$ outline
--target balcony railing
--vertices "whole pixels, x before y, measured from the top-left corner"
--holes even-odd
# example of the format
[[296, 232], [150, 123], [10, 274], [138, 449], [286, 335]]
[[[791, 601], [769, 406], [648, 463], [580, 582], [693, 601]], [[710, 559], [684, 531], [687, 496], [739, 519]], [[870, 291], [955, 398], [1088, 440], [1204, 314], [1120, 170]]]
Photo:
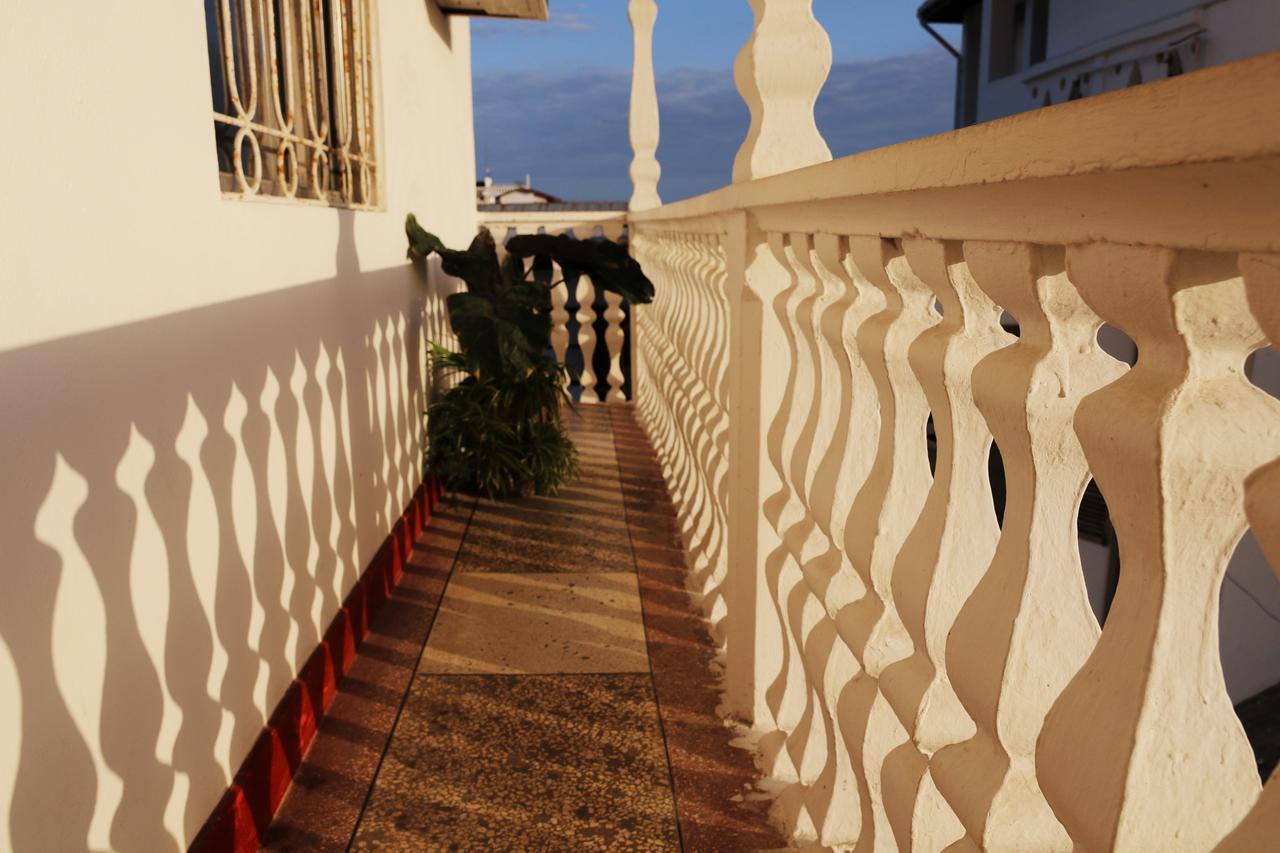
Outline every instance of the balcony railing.
[[[565, 281], [551, 289], [552, 307], [552, 345], [557, 362], [568, 365], [567, 388], [575, 400], [582, 403], [621, 402], [631, 398], [631, 363], [628, 335], [631, 324], [631, 305], [617, 294], [597, 289], [586, 275], [565, 276], [556, 263], [549, 261], [544, 273], [553, 282]], [[626, 226], [624, 214], [614, 210], [482, 210], [479, 214], [480, 224], [488, 228], [500, 245], [516, 234], [568, 234], [579, 239], [604, 238], [616, 241], [623, 239]]]
[[[632, 250], [656, 283], [656, 302], [637, 311], [637, 407], [680, 513], [692, 581], [725, 648], [729, 702], [754, 727], [765, 772], [781, 785], [778, 812], [796, 838], [861, 849], [1118, 850], [1254, 850], [1273, 844], [1280, 824], [1280, 778], [1262, 790], [1253, 754], [1225, 688], [1218, 646], [1219, 590], [1235, 547], [1250, 524], [1273, 568], [1280, 565], [1280, 402], [1249, 382], [1245, 358], [1280, 335], [1280, 55], [1273, 55], [829, 163], [811, 119], [825, 39], [801, 13], [756, 1], [757, 29], [737, 68], [754, 120], [731, 186], [689, 201], [655, 207], [656, 167], [642, 166], [629, 222]], [[1077, 508], [1092, 477], [1106, 499], [1120, 552], [1119, 582], [1103, 628], [1089, 603], [1077, 540]], [[632, 115], [638, 163], [650, 164], [657, 117], [642, 104]], [[1139, 354], [1134, 367], [1110, 356], [1097, 341], [1103, 323], [1129, 337]], [[993, 442], [1003, 463], [1008, 502], [998, 519], [988, 470]], [[645, 67], [652, 0], [632, 0], [641, 9], [637, 61]], [[935, 471], [924, 441], [930, 420], [937, 442]], [[792, 48], [790, 61], [769, 43], [784, 32]]]

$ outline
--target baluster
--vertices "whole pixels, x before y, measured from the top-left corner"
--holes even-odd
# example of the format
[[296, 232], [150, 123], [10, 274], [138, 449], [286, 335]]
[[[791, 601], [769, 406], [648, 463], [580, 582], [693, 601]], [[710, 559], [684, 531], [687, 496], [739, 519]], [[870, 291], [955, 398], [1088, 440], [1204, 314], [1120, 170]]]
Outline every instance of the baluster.
[[[663, 294], [655, 292], [653, 302], [647, 306], [648, 312], [632, 311], [632, 352], [633, 398], [636, 402], [636, 410], [642, 424], [656, 401], [658, 376], [646, 372], [655, 355], [648, 351], [654, 342], [645, 342], [638, 332], [639, 327], [653, 324], [662, 309]], [[610, 403], [618, 400], [624, 380], [620, 367], [620, 357], [622, 342], [620, 323], [624, 316], [621, 311], [621, 298], [605, 290], [604, 294], [605, 306], [603, 316], [606, 322], [603, 338], [609, 358], [609, 366], [604, 377], [607, 385], [605, 400]], [[639, 228], [633, 230], [629, 246], [631, 252], [655, 281], [666, 282], [651, 248], [652, 238]]]
[[707, 579], [705, 540], [708, 521], [707, 500], [701, 476], [704, 454], [703, 442], [705, 437], [699, 406], [703, 400], [697, 389], [696, 353], [699, 343], [697, 285], [689, 234], [671, 234], [667, 242], [674, 285], [677, 296], [668, 315], [669, 358], [671, 363], [668, 385], [674, 397], [679, 422], [678, 433], [682, 466], [680, 472], [682, 482], [679, 518], [686, 541], [691, 579], [700, 592]]
[[688, 294], [691, 299], [682, 347], [693, 358], [684, 374], [687, 380], [685, 393], [691, 418], [690, 429], [696, 452], [699, 495], [700, 500], [695, 519], [697, 525], [694, 535], [697, 546], [690, 552], [699, 564], [694, 576], [704, 597], [703, 604], [717, 633], [725, 612], [722, 586], [724, 574], [723, 531], [724, 515], [717, 483], [722, 477], [720, 470], [723, 461], [716, 444], [722, 424], [713, 387], [716, 332], [716, 310], [713, 293], [717, 265], [713, 247], [719, 243], [716, 235], [690, 235], [683, 240]]
[[579, 402], [590, 403], [599, 403], [599, 397], [596, 391], [597, 378], [594, 373], [593, 362], [596, 345], [596, 336], [594, 325], [596, 318], [594, 307], [596, 292], [589, 276], [581, 273], [578, 278], [577, 295], [579, 307], [576, 317], [579, 324], [578, 342], [583, 358], [583, 369], [579, 380], [582, 389]]
[[970, 739], [935, 752], [930, 762], [930, 774], [962, 822], [971, 841], [988, 850], [1070, 849], [1071, 843], [1041, 795], [1036, 778], [1034, 749], [1048, 707], [1091, 649], [1099, 628], [1088, 603], [1079, 561], [1075, 522], [1078, 504], [1089, 477], [1088, 466], [1070, 425], [1080, 399], [1123, 373], [1124, 367], [1104, 353], [1095, 340], [1100, 321], [1079, 297], [1065, 273], [1062, 250], [1019, 244], [966, 242], [963, 254], [979, 287], [1018, 319], [1021, 335], [1015, 344], [985, 357], [973, 370], [973, 396], [998, 444], [1004, 462], [1007, 497], [1003, 529], [991, 564], [957, 617], [946, 647], [946, 673], [977, 730]]
[[886, 666], [910, 653], [909, 641], [893, 607], [890, 574], [898, 549], [928, 490], [929, 471], [921, 440], [929, 410], [905, 360], [908, 346], [919, 334], [936, 322], [930, 290], [913, 274], [893, 242], [874, 237], [850, 237], [850, 259], [860, 277], [881, 293], [884, 308], [863, 322], [856, 335], [857, 351], [873, 380], [879, 412], [878, 435], [873, 447], [869, 435], [859, 436], [872, 460], [865, 482], [858, 489], [844, 530], [844, 549], [857, 581], [826, 592], [828, 609], [834, 612], [839, 635], [859, 661], [863, 671], [842, 691], [839, 707], [843, 735], [857, 770], [861, 792], [861, 843], [892, 845], [893, 834], [886, 812], [881, 770], [886, 756], [908, 739], [879, 689], [877, 678]]
[[[606, 308], [604, 315], [607, 325], [605, 333], [605, 343], [609, 354], [610, 364], [607, 379], [609, 389], [606, 395], [607, 402], [622, 402], [627, 400], [623, 390], [625, 379], [622, 369], [621, 357], [625, 336], [621, 323], [625, 319], [626, 315], [622, 308], [622, 296], [607, 290], [605, 294]], [[633, 330], [636, 325], [633, 320]]]
[[[1280, 577], [1280, 457], [1253, 472], [1246, 480], [1245, 511], [1254, 533], [1274, 572]], [[1240, 269], [1245, 281], [1251, 310], [1274, 347], [1280, 350], [1280, 256], [1244, 255], [1240, 259]], [[1280, 835], [1280, 772], [1273, 772], [1260, 797], [1244, 820], [1216, 849], [1220, 853], [1249, 853], [1272, 846]]]
[[825, 485], [820, 479], [815, 485], [818, 504], [824, 506], [830, 501], [828, 531], [839, 563], [813, 561], [805, 571], [823, 590], [824, 601], [829, 611], [834, 612], [866, 595], [866, 587], [846, 554], [847, 526], [855, 499], [875, 463], [876, 447], [869, 437], [879, 433], [880, 413], [875, 383], [857, 346], [857, 336], [867, 321], [885, 309], [885, 293], [870, 283], [851, 262], [847, 240], [820, 234], [815, 239], [818, 269], [822, 275], [836, 277], [841, 297], [823, 317], [824, 336], [836, 352], [842, 386], [848, 381], [848, 391], [841, 397], [848, 402], [838, 407], [842, 420], [835, 430], [829, 454], [820, 466], [821, 471], [835, 474]]
[[823, 377], [815, 432], [827, 441], [825, 450], [814, 455], [821, 460], [809, 468], [808, 507], [816, 526], [813, 541], [807, 542], [802, 571], [808, 591], [803, 603], [803, 656], [812, 682], [819, 686], [818, 701], [824, 716], [826, 738], [826, 763], [806, 794], [804, 805], [816, 824], [818, 839], [825, 846], [851, 845], [858, 840], [862, 825], [861, 796], [839, 709], [841, 692], [862, 670], [851, 650], [839, 637], [830, 602], [866, 594], [860, 586], [854, 596], [834, 591], [857, 580], [843, 552], [844, 521], [867, 466], [857, 464], [859, 444], [849, 441], [850, 425], [871, 422], [870, 432], [875, 432], [874, 390], [864, 367], [858, 365], [861, 400], [855, 399], [855, 372], [846, 341], [881, 305], [878, 291], [855, 283], [846, 263], [847, 245], [838, 237], [817, 234], [808, 253], [799, 249], [807, 240], [792, 237], [794, 258], [821, 286], [811, 315]]
[[697, 244], [699, 261], [698, 275], [703, 306], [703, 319], [700, 335], [703, 350], [701, 386], [699, 392], [702, 399], [702, 417], [705, 447], [704, 482], [710, 504], [708, 556], [708, 587], [705, 593], [716, 640], [722, 644], [725, 639], [724, 623], [727, 616], [725, 581], [727, 574], [727, 448], [728, 410], [723, 396], [726, 348], [725, 334], [724, 267], [720, 234], [701, 235]]
[[[569, 342], [568, 322], [569, 316], [566, 306], [568, 294], [567, 284], [562, 281], [563, 273], [557, 262], [553, 262], [550, 281], [553, 285], [550, 290], [551, 306], [551, 327], [550, 338], [556, 364], [564, 365]], [[567, 389], [571, 381], [566, 369], [563, 378], [563, 386]]]
[[[783, 782], [797, 782], [797, 773], [785, 748], [786, 735], [797, 726], [803, 706], [793, 708], [790, 698], [803, 688], [795, 660], [794, 641], [780, 609], [777, 582], [787, 556], [776, 536], [774, 508], [762, 506], [781, 490], [775, 443], [765, 441], [768, 413], [784, 411], [780, 397], [789, 384], [790, 360], [772, 356], [787, 351], [787, 342], [775, 311], [769, 310], [791, 280], [776, 251], [744, 214], [730, 217], [726, 243], [730, 310], [731, 396], [736, 399], [730, 437], [730, 529], [740, 532], [729, 540], [731, 609], [742, 615], [730, 626], [729, 663], [735, 702], [763, 734], [759, 746], [770, 775]], [[785, 708], [781, 702], [785, 693], [789, 700]]]
[[933, 293], [914, 275], [900, 251], [891, 242], [872, 237], [855, 237], [850, 240], [851, 257], [862, 275], [884, 294], [886, 308], [866, 322], [858, 332], [857, 346], [875, 382], [880, 411], [880, 427], [874, 464], [855, 500], [846, 531], [846, 551], [869, 593], [842, 608], [837, 618], [842, 635], [855, 651], [870, 676], [878, 676], [885, 666], [910, 654], [910, 642], [893, 607], [890, 581], [893, 565], [902, 542], [921, 509], [931, 478], [922, 442], [929, 408], [907, 361], [908, 348], [914, 339], [937, 321]]
[[1052, 708], [1038, 750], [1042, 787], [1074, 840], [1083, 847], [1124, 850], [1207, 850], [1233, 828], [1253, 803], [1260, 787], [1253, 755], [1225, 690], [1218, 648], [1219, 592], [1233, 549], [1245, 530], [1244, 479], [1280, 453], [1280, 404], [1250, 384], [1242, 371], [1246, 356], [1265, 340], [1248, 303], [1234, 256], [1093, 243], [1070, 249], [1070, 271], [1090, 305], [1106, 320], [1131, 335], [1140, 357], [1130, 376], [1083, 401], [1076, 417], [1077, 431], [1109, 507], [1120, 548], [1122, 570], [1106, 626], [1094, 651]]
[[767, 516], [772, 506], [778, 512], [775, 528], [782, 541], [780, 558], [770, 557], [779, 565], [777, 587], [779, 612], [792, 637], [792, 654], [785, 690], [793, 697], [782, 696], [779, 706], [796, 708], [803, 699], [805, 709], [786, 743], [800, 783], [788, 791], [788, 816], [797, 822], [797, 835], [813, 839], [828, 804], [821, 793], [809, 791], [829, 762], [829, 719], [825, 698], [814, 688], [822, 683], [826, 663], [809, 648], [808, 638], [821, 612], [823, 621], [827, 616], [801, 568], [810, 557], [821, 553], [822, 536], [812, 517], [806, 487], [810, 479], [810, 458], [814, 448], [822, 383], [815, 333], [814, 311], [819, 295], [819, 280], [811, 264], [808, 235], [797, 233], [786, 236], [772, 232], [768, 239], [774, 255], [789, 273], [791, 285], [773, 301], [776, 315], [786, 337], [792, 365], [792, 382], [769, 432], [771, 457], [784, 488], [765, 502]]
[[673, 425], [672, 442], [674, 463], [672, 495], [676, 504], [682, 531], [688, 544], [688, 522], [695, 496], [692, 471], [692, 456], [689, 449], [690, 409], [681, 382], [687, 372], [684, 363], [684, 353], [681, 347], [681, 324], [688, 315], [688, 293], [680, 257], [679, 236], [666, 232], [661, 243], [663, 263], [672, 287], [672, 298], [667, 307], [662, 330], [662, 347], [665, 366], [663, 384]]
[[832, 55], [829, 37], [812, 14], [812, 0], [749, 0], [754, 16], [753, 32], [735, 60], [734, 75], [738, 90], [749, 108], [751, 121], [748, 133], [734, 160], [733, 182], [747, 181], [831, 160], [831, 154], [817, 127], [812, 110], [831, 67]]
[[633, 67], [630, 100], [630, 142], [634, 153], [629, 173], [633, 183], [633, 191], [629, 204], [630, 211], [643, 210], [660, 206], [661, 202], [657, 189], [661, 171], [656, 156], [659, 139], [659, 113], [652, 59], [652, 34], [658, 11], [656, 0], [629, 0], [628, 16], [633, 32]]
[[903, 250], [912, 269], [930, 288], [944, 307], [942, 322], [921, 334], [911, 346], [908, 358], [930, 404], [937, 442], [936, 473], [922, 512], [902, 546], [892, 576], [893, 601], [915, 648], [911, 655], [883, 671], [879, 684], [913, 742], [898, 749], [886, 762], [885, 775], [894, 779], [898, 794], [888, 812], [903, 849], [941, 849], [965, 834], [963, 827], [938, 793], [928, 772], [928, 757], [942, 746], [966, 740], [975, 730], [946, 677], [945, 645], [956, 616], [994, 554], [1000, 531], [992, 503], [987, 467], [991, 435], [973, 400], [971, 378], [975, 365], [985, 357], [1015, 339], [1000, 328], [1000, 308], [978, 289], [964, 262], [959, 244], [907, 239]]
[[800, 289], [787, 255], [783, 234], [769, 233], [763, 248], [772, 262], [769, 273], [775, 287], [767, 304], [773, 316], [767, 326], [774, 344], [764, 348], [773, 354], [767, 365], [780, 380], [781, 397], [768, 424], [763, 451], [773, 485], [763, 503], [763, 515], [772, 530], [775, 546], [764, 559], [766, 586], [780, 640], [781, 662], [765, 694], [776, 729], [760, 742], [771, 776], [787, 785], [779, 795], [780, 815], [790, 834], [811, 841], [817, 834], [804, 802], [804, 785], [814, 780], [818, 772], [805, 757], [813, 732], [811, 695], [800, 645], [801, 635], [792, 611], [793, 594], [799, 589], [803, 593], [804, 582], [793, 552], [784, 541], [784, 534], [803, 519], [803, 510], [790, 483], [787, 460], [797, 443], [796, 400], [807, 401], [812, 395], [811, 376], [798, 365], [794, 329], [794, 305]]

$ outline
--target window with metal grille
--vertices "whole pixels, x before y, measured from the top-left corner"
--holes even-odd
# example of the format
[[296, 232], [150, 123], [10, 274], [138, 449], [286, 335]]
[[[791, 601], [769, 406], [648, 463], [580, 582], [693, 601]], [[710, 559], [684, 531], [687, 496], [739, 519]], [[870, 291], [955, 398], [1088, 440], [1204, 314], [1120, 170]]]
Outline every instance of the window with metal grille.
[[218, 165], [224, 196], [239, 198], [269, 198], [355, 208], [378, 206], [373, 104], [371, 16], [368, 0], [204, 0]]

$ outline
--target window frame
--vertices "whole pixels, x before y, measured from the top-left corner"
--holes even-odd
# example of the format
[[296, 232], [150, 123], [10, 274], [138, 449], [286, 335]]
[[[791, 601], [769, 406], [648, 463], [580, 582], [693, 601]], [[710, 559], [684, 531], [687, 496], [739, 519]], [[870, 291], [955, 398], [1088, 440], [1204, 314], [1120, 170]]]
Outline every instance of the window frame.
[[219, 183], [223, 198], [366, 210], [384, 210], [383, 201], [379, 56], [376, 0], [204, 0], [205, 5]]

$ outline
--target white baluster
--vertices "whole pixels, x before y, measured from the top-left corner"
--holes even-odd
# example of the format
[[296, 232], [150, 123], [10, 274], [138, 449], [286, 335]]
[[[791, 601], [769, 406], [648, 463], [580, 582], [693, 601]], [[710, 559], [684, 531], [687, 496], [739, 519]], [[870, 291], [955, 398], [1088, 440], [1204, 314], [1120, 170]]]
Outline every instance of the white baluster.
[[1000, 327], [1001, 310], [977, 286], [964, 263], [959, 243], [906, 239], [903, 250], [912, 269], [937, 296], [944, 309], [942, 322], [922, 334], [912, 345], [907, 356], [930, 404], [937, 443], [936, 470], [931, 490], [918, 519], [899, 552], [891, 583], [895, 605], [915, 648], [911, 656], [889, 667], [880, 677], [881, 688], [914, 742], [893, 753], [886, 762], [885, 777], [893, 776], [899, 792], [890, 814], [900, 846], [906, 849], [941, 849], [964, 835], [964, 828], [941, 798], [927, 772], [928, 757], [940, 747], [968, 739], [975, 729], [945, 675], [945, 644], [957, 614], [992, 559], [1000, 533], [991, 498], [987, 466], [992, 437], [972, 398], [971, 377], [977, 362], [1015, 339]]
[[[560, 281], [563, 275], [558, 263], [552, 262], [551, 283], [561, 282], [552, 287], [550, 292], [551, 302], [551, 344], [557, 364], [564, 365], [569, 342], [568, 322], [569, 314], [565, 307], [567, 300], [567, 285]], [[569, 377], [566, 371], [563, 379], [564, 387], [568, 388]]]
[[630, 136], [633, 158], [630, 169], [633, 191], [629, 204], [629, 210], [643, 210], [660, 206], [661, 202], [657, 189], [661, 171], [656, 155], [659, 139], [659, 113], [652, 59], [652, 34], [658, 11], [655, 0], [629, 0], [628, 15], [633, 31], [633, 66], [630, 102]]
[[878, 676], [884, 667], [911, 654], [911, 643], [892, 604], [891, 575], [898, 551], [922, 507], [932, 481], [922, 441], [929, 407], [906, 358], [910, 343], [939, 319], [933, 309], [934, 294], [911, 270], [901, 252], [889, 242], [875, 237], [855, 237], [850, 240], [851, 257], [862, 275], [884, 293], [886, 309], [864, 323], [858, 334], [857, 345], [876, 384], [881, 416], [875, 463], [855, 501], [846, 532], [846, 549], [869, 594], [844, 606], [837, 618], [841, 631], [871, 676]]
[[[1280, 457], [1258, 469], [1246, 480], [1245, 511], [1253, 531], [1274, 572], [1280, 577]], [[1240, 268], [1246, 283], [1251, 310], [1274, 347], [1280, 351], [1280, 255], [1247, 255], [1240, 258]], [[1216, 849], [1216, 853], [1251, 853], [1271, 847], [1280, 836], [1280, 771], [1274, 771], [1256, 803], [1243, 821]]]
[[1100, 321], [1066, 277], [1062, 250], [1010, 243], [966, 242], [963, 254], [979, 287], [1020, 322], [1019, 341], [984, 358], [973, 370], [973, 396], [1002, 452], [1008, 493], [1003, 528], [991, 565], [958, 614], [946, 647], [947, 676], [977, 729], [972, 738], [933, 753], [930, 774], [963, 823], [971, 843], [992, 851], [1070, 850], [1071, 843], [1037, 786], [1035, 748], [1046, 711], [1091, 649], [1099, 630], [1087, 599], [1078, 553], [1076, 511], [1089, 477], [1088, 466], [1070, 425], [1081, 398], [1124, 373], [1125, 367], [1104, 353], [1095, 340]]
[[1067, 261], [1084, 297], [1105, 320], [1130, 334], [1140, 356], [1129, 376], [1083, 401], [1076, 416], [1075, 427], [1111, 513], [1122, 560], [1117, 590], [1100, 641], [1047, 718], [1037, 754], [1042, 789], [1079, 847], [1123, 851], [1206, 850], [1236, 826], [1253, 803], [1260, 787], [1253, 755], [1225, 689], [1218, 644], [1219, 592], [1231, 555], [1245, 528], [1244, 479], [1280, 454], [1280, 404], [1249, 383], [1242, 370], [1246, 356], [1266, 339], [1252, 314], [1234, 256], [1106, 244], [1072, 247]]
[[753, 32], [737, 57], [734, 68], [736, 84], [752, 115], [748, 134], [736, 156], [733, 168], [733, 182], [747, 181], [831, 160], [831, 154], [816, 125], [813, 112], [816, 99], [830, 70], [832, 57], [830, 39], [812, 14], [812, 0], [749, 0], [754, 14]]
[[623, 391], [625, 379], [622, 369], [621, 359], [625, 336], [621, 323], [627, 317], [622, 308], [623, 297], [607, 290], [605, 294], [606, 308], [604, 315], [607, 325], [605, 333], [605, 343], [609, 354], [610, 364], [607, 380], [609, 388], [606, 397], [607, 402], [622, 402], [627, 399]]
[[867, 843], [891, 847], [893, 835], [887, 814], [882, 770], [885, 758], [909, 739], [879, 689], [878, 677], [886, 666], [910, 654], [910, 641], [894, 607], [890, 582], [896, 555], [928, 492], [930, 477], [922, 439], [928, 414], [927, 404], [905, 358], [910, 343], [937, 321], [931, 290], [914, 275], [898, 248], [891, 241], [861, 236], [849, 238], [850, 258], [861, 277], [881, 292], [884, 308], [861, 325], [855, 338], [858, 352], [873, 379], [880, 413], [878, 435], [860, 437], [874, 460], [852, 506], [845, 529], [845, 551], [859, 581], [827, 595], [841, 637], [857, 657], [864, 669], [843, 692], [840, 703], [846, 741], [862, 786], [862, 834]]
[[590, 403], [600, 402], [595, 388], [597, 381], [593, 368], [593, 362], [596, 345], [596, 336], [594, 325], [596, 318], [594, 307], [596, 291], [588, 275], [582, 274], [578, 276], [577, 297], [579, 305], [576, 317], [579, 326], [578, 335], [578, 343], [583, 359], [583, 369], [579, 380], [582, 389], [579, 402]]

